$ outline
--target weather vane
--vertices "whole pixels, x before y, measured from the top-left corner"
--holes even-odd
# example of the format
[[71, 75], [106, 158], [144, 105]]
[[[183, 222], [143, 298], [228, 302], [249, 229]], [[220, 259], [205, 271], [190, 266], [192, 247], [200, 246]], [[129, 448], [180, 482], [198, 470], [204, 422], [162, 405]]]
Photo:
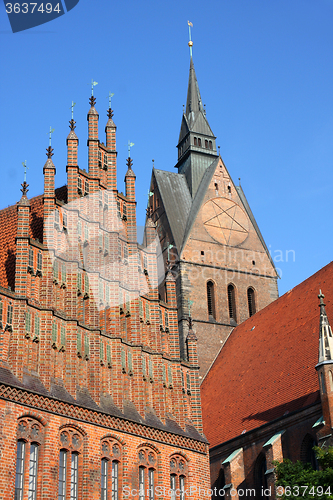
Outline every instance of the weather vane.
[[26, 159], [23, 163], [22, 161], [22, 164], [24, 168], [24, 182], [26, 183], [27, 170], [28, 168], [26, 164]]
[[92, 79], [91, 84], [91, 95], [93, 98], [94, 86], [95, 86], [99, 83], [97, 82]]
[[193, 43], [191, 39], [191, 27], [193, 27], [193, 24], [189, 21], [188, 20], [189, 32], [189, 40], [188, 44], [190, 48], [190, 56], [192, 59], [192, 49]]
[[111, 99], [114, 95], [114, 93], [109, 92], [109, 107], [111, 110]]
[[73, 116], [74, 107], [76, 104], [76, 103], [72, 101], [71, 110], [72, 116], [71, 114], [72, 121], [74, 119]]
[[131, 157], [130, 154], [131, 147], [135, 146], [133, 145], [135, 144], [129, 141], [128, 142], [128, 155], [129, 159]]
[[51, 125], [50, 127], [50, 131], [48, 132], [49, 136], [49, 147], [51, 147], [51, 142], [52, 134], [55, 130], [56, 129], [52, 129]]

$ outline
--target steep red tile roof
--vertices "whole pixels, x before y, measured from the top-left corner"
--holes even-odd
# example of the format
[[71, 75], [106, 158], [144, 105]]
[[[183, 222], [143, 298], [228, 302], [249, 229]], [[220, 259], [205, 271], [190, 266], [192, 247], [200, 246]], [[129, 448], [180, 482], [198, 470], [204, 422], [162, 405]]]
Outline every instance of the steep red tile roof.
[[331, 263], [234, 329], [203, 382], [201, 390], [204, 431], [212, 447], [238, 436], [245, 430], [249, 431], [282, 416], [286, 413], [301, 409], [319, 400], [319, 390], [318, 379], [315, 367], [318, 361], [319, 329], [319, 300], [317, 296], [320, 288], [325, 296], [326, 309], [329, 320], [333, 325], [333, 263]]
[[[14, 290], [15, 282], [16, 245], [15, 240], [17, 233], [17, 205], [13, 205], [0, 211], [0, 285], [6, 288], [9, 286]], [[30, 217], [30, 237], [43, 243], [43, 195], [31, 198], [30, 203], [31, 208]], [[67, 185], [55, 190], [56, 198], [67, 203]]]

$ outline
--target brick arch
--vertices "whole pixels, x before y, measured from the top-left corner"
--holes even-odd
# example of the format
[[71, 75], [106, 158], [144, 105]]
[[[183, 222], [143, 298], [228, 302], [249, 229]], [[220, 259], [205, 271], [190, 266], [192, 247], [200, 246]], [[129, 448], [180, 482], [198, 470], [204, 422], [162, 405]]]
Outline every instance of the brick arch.
[[48, 425], [48, 420], [37, 412], [32, 410], [30, 411], [28, 411], [21, 414], [17, 417], [17, 421], [23, 418], [32, 418], [37, 420], [38, 421], [45, 427]]
[[317, 445], [315, 437], [308, 433], [304, 436], [300, 449], [300, 460], [304, 463], [310, 463], [311, 465], [314, 469], [318, 469], [318, 464], [316, 459], [315, 454], [312, 448]]
[[140, 448], [145, 447], [151, 448], [156, 454], [160, 455], [161, 453], [157, 447], [150, 443], [141, 443], [141, 444], [137, 446], [137, 448], [138, 452]]
[[181, 451], [176, 451], [172, 453], [169, 457], [169, 459], [170, 459], [178, 455], [179, 456], [180, 456], [186, 460], [188, 462], [190, 462], [191, 461], [187, 454], [185, 452]]
[[85, 437], [89, 436], [88, 435], [86, 431], [81, 427], [75, 424], [70, 423], [68, 424], [64, 424], [59, 427], [59, 432], [66, 429], [66, 428], [70, 428], [74, 429], [78, 432], [80, 433]]
[[116, 435], [116, 434], [109, 433], [100, 438], [100, 441], [102, 441], [106, 439], [111, 439], [115, 440], [121, 444], [122, 446], [126, 446], [126, 442], [123, 438]]

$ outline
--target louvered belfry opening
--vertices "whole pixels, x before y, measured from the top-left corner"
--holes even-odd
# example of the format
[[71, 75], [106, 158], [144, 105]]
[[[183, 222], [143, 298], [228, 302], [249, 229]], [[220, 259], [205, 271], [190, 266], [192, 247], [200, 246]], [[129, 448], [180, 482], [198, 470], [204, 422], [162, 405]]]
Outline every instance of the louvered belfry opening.
[[214, 284], [212, 281], [208, 281], [207, 284], [207, 301], [208, 309], [209, 319], [216, 319], [215, 308], [215, 297]]
[[255, 293], [253, 289], [254, 288], [248, 288], [247, 293], [248, 303], [249, 315], [250, 317], [256, 313], [255, 297]]
[[229, 283], [228, 288], [228, 302], [229, 316], [230, 320], [234, 320], [236, 323], [236, 313], [235, 294], [235, 289], [233, 285]]

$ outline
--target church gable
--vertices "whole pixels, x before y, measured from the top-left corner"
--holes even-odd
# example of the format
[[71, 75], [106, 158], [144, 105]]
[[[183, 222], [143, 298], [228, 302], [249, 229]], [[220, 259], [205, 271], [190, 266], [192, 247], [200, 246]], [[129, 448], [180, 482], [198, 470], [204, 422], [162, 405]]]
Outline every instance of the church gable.
[[[238, 250], [238, 260], [240, 252], [244, 251], [243, 257], [245, 268], [252, 269], [254, 264], [258, 267], [264, 266], [265, 272], [276, 276], [274, 265], [271, 260], [268, 251], [252, 213], [249, 208], [245, 196], [240, 196], [239, 187], [235, 186], [221, 158], [217, 162], [208, 169], [193, 203], [189, 219], [192, 223], [190, 228], [188, 224], [181, 256], [185, 260], [200, 259], [199, 245], [204, 246], [212, 251], [214, 247], [212, 262], [222, 264], [220, 257], [227, 251]], [[224, 252], [216, 247], [224, 247]], [[201, 251], [205, 251], [204, 247]]]

